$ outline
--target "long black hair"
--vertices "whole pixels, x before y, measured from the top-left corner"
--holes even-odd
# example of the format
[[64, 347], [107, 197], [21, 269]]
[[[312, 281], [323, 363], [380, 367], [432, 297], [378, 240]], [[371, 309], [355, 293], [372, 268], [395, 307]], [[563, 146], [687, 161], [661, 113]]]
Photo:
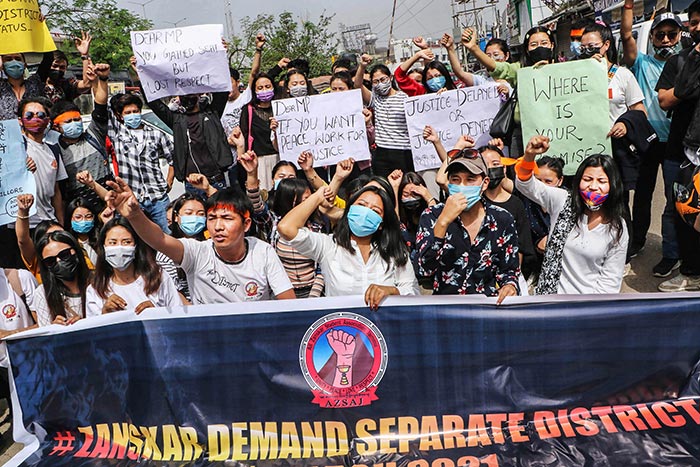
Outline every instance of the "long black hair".
[[[175, 238], [183, 238], [187, 237], [180, 227], [179, 223], [175, 222], [175, 215], [179, 215], [184, 204], [189, 201], [194, 201], [198, 202], [202, 205], [202, 209], [204, 210], [205, 200], [200, 196], [196, 194], [185, 192], [172, 203], [172, 212], [171, 235]], [[206, 228], [204, 230], [194, 236], [193, 238], [199, 241], [204, 241], [205, 237], [204, 232]]]
[[419, 200], [419, 206], [413, 210], [407, 210], [401, 202], [402, 194], [405, 187], [409, 184], [418, 185], [427, 187], [426, 183], [421, 175], [415, 172], [406, 172], [403, 176], [399, 186], [398, 194], [399, 198], [399, 209], [400, 219], [409, 231], [415, 231], [417, 228], [419, 219], [421, 214], [428, 206], [427, 202], [421, 197]]
[[306, 85], [307, 91], [307, 95], [311, 95], [314, 91], [313, 92], [313, 87], [311, 81], [303, 71], [297, 68], [294, 68], [289, 70], [285, 76], [284, 83], [284, 92], [287, 97], [291, 97], [289, 90], [289, 83], [292, 76], [296, 75], [300, 75], [304, 78]]
[[618, 64], [618, 56], [614, 37], [610, 26], [597, 22], [587, 26], [584, 30], [583, 35], [590, 33], [598, 33], [602, 40], [602, 43], [609, 42], [609, 47], [606, 53], [607, 62], [614, 64]]
[[73, 234], [77, 238], [79, 237], [79, 233], [74, 231], [72, 225], [72, 216], [76, 209], [81, 208], [86, 209], [92, 213], [94, 222], [93, 229], [87, 233], [88, 241], [89, 245], [94, 249], [96, 244], [99, 228], [99, 218], [98, 213], [96, 213], [92, 204], [82, 197], [78, 197], [73, 200], [67, 205], [64, 219], [68, 228], [66, 230]]
[[556, 42], [554, 33], [549, 29], [545, 27], [541, 26], [536, 26], [527, 31], [524, 37], [523, 44], [522, 42], [521, 66], [525, 67], [527, 66], [531, 66], [535, 64], [529, 57], [529, 53], [528, 48], [530, 39], [532, 35], [539, 33], [545, 33], [548, 37], [552, 45], [552, 56], [551, 54], [550, 63], [554, 58], [554, 52], [556, 49]]
[[378, 195], [382, 201], [384, 213], [382, 225], [373, 235], [371, 241], [378, 251], [383, 260], [387, 262], [387, 271], [393, 263], [398, 266], [404, 266], [407, 262], [409, 257], [407, 248], [402, 238], [400, 227], [400, 223], [395, 211], [394, 204], [389, 194], [383, 189], [376, 186], [365, 186], [351, 197], [347, 203], [348, 208], [338, 222], [333, 234], [334, 241], [340, 246], [353, 253], [355, 252], [351, 239], [351, 232], [348, 220], [349, 207], [353, 205], [361, 195], [367, 192], [372, 192]]
[[252, 91], [252, 95], [251, 104], [253, 105], [257, 105], [261, 102], [257, 97], [256, 89], [257, 81], [264, 78], [268, 79], [272, 84], [272, 90], [275, 91], [275, 96], [272, 98], [275, 99], [279, 91], [274, 80], [271, 76], [266, 73], [259, 73], [253, 77], [253, 79], [251, 87]]
[[306, 190], [311, 190], [309, 183], [305, 179], [295, 178], [286, 178], [281, 180], [275, 192], [274, 202], [270, 204], [273, 212], [281, 218], [283, 217], [297, 205], [301, 203], [302, 198]]
[[58, 242], [66, 244], [72, 249], [78, 259], [78, 267], [76, 277], [77, 284], [80, 290], [81, 300], [81, 315], [84, 319], [86, 315], [86, 291], [89, 280], [90, 273], [85, 260], [82, 249], [75, 237], [67, 231], [62, 230], [51, 232], [40, 237], [36, 245], [39, 268], [47, 304], [50, 312], [52, 321], [59, 316], [66, 317], [64, 298], [65, 294], [70, 293], [63, 281], [57, 278], [43, 262], [43, 251], [50, 242]]
[[135, 274], [142, 277], [144, 281], [144, 292], [148, 295], [156, 292], [161, 286], [161, 267], [156, 263], [154, 251], [138, 236], [126, 218], [120, 217], [110, 220], [101, 231], [99, 236], [96, 250], [97, 258], [92, 284], [98, 294], [101, 298], [106, 300], [108, 297], [109, 283], [114, 273], [112, 266], [107, 261], [105, 257], [105, 242], [107, 234], [112, 228], [118, 227], [122, 227], [129, 231], [133, 238], [136, 249], [133, 264], [135, 268]]
[[354, 83], [353, 76], [349, 72], [345, 71], [337, 71], [339, 72], [334, 72], [329, 82], [329, 86], [332, 85], [333, 81], [339, 80], [346, 84], [349, 89], [354, 89]]
[[623, 186], [622, 180], [617, 166], [612, 157], [601, 154], [595, 154], [586, 158], [579, 166], [573, 180], [573, 191], [572, 195], [573, 209], [577, 219], [581, 219], [587, 208], [582, 198], [579, 193], [579, 188], [582, 177], [585, 170], [590, 167], [601, 167], [607, 176], [610, 189], [609, 190], [608, 196], [601, 206], [601, 211], [605, 223], [609, 223], [615, 233], [616, 243], [620, 241], [623, 233], [623, 225], [625, 213]]
[[387, 66], [383, 64], [375, 64], [369, 71], [369, 75], [370, 85], [373, 78], [376, 73], [379, 72], [388, 76], [390, 80], [393, 89], [397, 90], [398, 89], [394, 79], [393, 78], [393, 74]]
[[427, 74], [429, 70], [433, 69], [438, 71], [446, 80], [445, 84], [445, 88], [449, 90], [457, 89], [452, 78], [449, 71], [443, 63], [437, 60], [433, 60], [425, 66], [422, 72], [422, 83], [427, 93], [432, 93], [437, 92], [430, 89], [427, 84], [428, 79]]
[[65, 230], [61, 224], [54, 220], [44, 220], [39, 223], [36, 227], [34, 231], [33, 238], [32, 238], [34, 245], [38, 245], [39, 241], [47, 234], [48, 230], [52, 227], [58, 227], [62, 230]]

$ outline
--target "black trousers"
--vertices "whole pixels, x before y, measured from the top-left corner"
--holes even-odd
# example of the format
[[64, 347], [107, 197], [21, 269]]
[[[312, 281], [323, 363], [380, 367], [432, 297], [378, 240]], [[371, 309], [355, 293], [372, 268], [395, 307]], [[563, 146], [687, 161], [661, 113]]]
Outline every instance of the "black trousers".
[[377, 147], [376, 151], [372, 159], [372, 171], [374, 175], [386, 177], [392, 172], [397, 169], [402, 170], [404, 174], [408, 172], [415, 172], [413, 161], [412, 152], [409, 150], [403, 150], [383, 148]]
[[642, 159], [639, 170], [639, 175], [635, 189], [633, 204], [632, 218], [633, 222], [633, 235], [630, 243], [636, 245], [644, 245], [651, 221], [652, 201], [658, 173], [660, 167], [663, 161], [663, 157], [666, 151], [667, 142], [655, 142], [650, 148]]

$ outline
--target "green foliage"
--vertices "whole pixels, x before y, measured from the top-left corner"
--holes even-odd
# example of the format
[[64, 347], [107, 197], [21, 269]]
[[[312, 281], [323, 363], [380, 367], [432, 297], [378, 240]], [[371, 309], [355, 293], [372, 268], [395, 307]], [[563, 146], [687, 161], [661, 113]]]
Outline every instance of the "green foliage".
[[[90, 51], [94, 63], [109, 63], [113, 69], [127, 69], [129, 65], [129, 59], [132, 54], [130, 39], [130, 30], [147, 30], [152, 28], [152, 22], [122, 8], [118, 8], [115, 0], [45, 0], [41, 3], [47, 19], [47, 24], [51, 30], [58, 30], [73, 37], [80, 37], [81, 31], [90, 31], [93, 38]], [[76, 55], [74, 44], [70, 42], [65, 42], [61, 49], [71, 55]]]
[[267, 40], [263, 53], [261, 71], [266, 71], [276, 64], [281, 59], [285, 57], [292, 59], [303, 58], [309, 60], [311, 77], [328, 74], [332, 63], [332, 58], [336, 53], [338, 42], [334, 33], [328, 30], [333, 17], [322, 14], [317, 22], [309, 20], [300, 21], [295, 20], [291, 12], [283, 12], [279, 17], [269, 14], [260, 14], [254, 18], [246, 17], [241, 20], [241, 34], [231, 37], [229, 50], [231, 66], [241, 69], [249, 69], [255, 47], [255, 36], [259, 33], [265, 34]]

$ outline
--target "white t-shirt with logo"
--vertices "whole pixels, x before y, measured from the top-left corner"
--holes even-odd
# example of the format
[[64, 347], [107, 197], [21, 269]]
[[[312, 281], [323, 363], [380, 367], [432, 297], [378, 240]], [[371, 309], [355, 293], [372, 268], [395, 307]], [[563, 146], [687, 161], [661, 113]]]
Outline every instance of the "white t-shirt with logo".
[[[177, 289], [172, 279], [166, 272], [161, 270], [161, 284], [158, 290], [151, 294], [146, 294], [145, 289], [145, 282], [141, 275], [132, 283], [124, 285], [115, 284], [111, 279], [109, 283], [107, 296], [116, 294], [127, 302], [126, 310], [133, 310], [140, 304], [146, 301], [151, 301], [157, 307], [166, 307], [183, 305]], [[102, 310], [106, 300], [102, 299], [92, 285], [87, 288], [86, 299], [87, 303], [86, 307], [88, 316], [102, 314]]]
[[61, 158], [56, 158], [52, 150], [44, 143], [37, 143], [27, 138], [27, 156], [31, 157], [35, 163], [37, 168], [33, 175], [36, 183], [36, 189], [35, 204], [37, 209], [37, 213], [29, 219], [30, 224], [30, 228], [34, 228], [43, 220], [56, 220], [56, 216], [54, 208], [51, 202], [54, 195], [57, 182], [68, 178]]
[[[25, 328], [34, 324], [33, 320], [30, 315], [21, 297], [17, 296], [5, 274], [4, 269], [0, 268], [0, 330], [7, 331], [15, 331]], [[20, 284], [26, 300], [30, 307], [34, 299], [37, 283], [33, 275], [27, 270], [19, 269], [18, 273]]]
[[184, 252], [181, 267], [186, 273], [193, 304], [226, 303], [265, 300], [293, 288], [280, 260], [271, 245], [252, 237], [246, 237], [247, 251], [245, 256], [240, 262], [232, 263], [223, 260], [216, 254], [212, 239], [202, 242], [191, 239], [179, 239], [184, 247]]
[[[37, 324], [42, 327], [52, 325], [53, 319], [46, 299], [44, 287], [42, 283], [35, 291], [33, 301], [30, 305], [31, 309], [37, 314]], [[67, 319], [78, 318], [82, 318], [82, 300], [81, 296], [75, 296], [63, 294], [64, 312]], [[91, 314], [86, 311], [87, 316], [95, 316], [101, 314], [101, 309], [99, 314]]]

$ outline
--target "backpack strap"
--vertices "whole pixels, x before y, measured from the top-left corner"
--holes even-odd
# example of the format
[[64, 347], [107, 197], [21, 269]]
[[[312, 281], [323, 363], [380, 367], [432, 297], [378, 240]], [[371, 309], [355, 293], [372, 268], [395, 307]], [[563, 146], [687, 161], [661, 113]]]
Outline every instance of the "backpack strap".
[[111, 159], [108, 155], [104, 144], [101, 145], [97, 139], [93, 135], [87, 131], [85, 131], [84, 134], [86, 141], [98, 151], [108, 165], [111, 161]]
[[11, 269], [5, 268], [4, 272], [14, 292], [24, 301], [26, 297], [21, 285], [21, 282], [19, 278], [19, 272], [15, 269]]

